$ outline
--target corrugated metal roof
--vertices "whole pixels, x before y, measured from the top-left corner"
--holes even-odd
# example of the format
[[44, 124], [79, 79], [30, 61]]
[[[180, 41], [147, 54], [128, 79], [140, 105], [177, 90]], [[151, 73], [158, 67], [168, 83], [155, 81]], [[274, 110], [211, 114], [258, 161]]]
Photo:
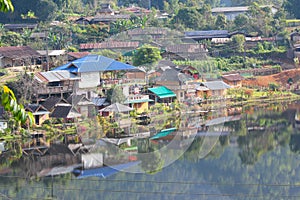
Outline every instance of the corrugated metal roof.
[[228, 30], [210, 30], [206, 31], [189, 31], [184, 33], [186, 38], [221, 38], [219, 37], [224, 38], [229, 37], [229, 33]]
[[158, 96], [158, 97], [162, 99], [162, 98], [175, 97], [176, 97], [176, 94], [174, 92], [167, 88], [163, 86], [158, 87], [152, 88], [147, 89], [152, 92]]
[[125, 48], [137, 48], [139, 46], [139, 42], [131, 42], [113, 41], [108, 41], [110, 42], [94, 43], [90, 43], [80, 44], [80, 49], [108, 49]]
[[[66, 50], [48, 50], [48, 56], [58, 56], [66, 54]], [[45, 56], [47, 55], [47, 51], [45, 50], [38, 50], [37, 52], [42, 55]]]
[[212, 90], [221, 90], [231, 88], [229, 85], [222, 81], [210, 81], [208, 82], [204, 82], [200, 84], [203, 85], [209, 89]]
[[60, 71], [56, 71], [38, 72], [35, 75], [35, 77], [36, 79], [41, 82], [57, 82], [65, 80], [78, 80], [81, 78], [74, 74], [66, 70], [58, 70]]
[[0, 47], [0, 56], [9, 58], [14, 59], [20, 59], [36, 57], [40, 57], [41, 55], [35, 50], [28, 46], [9, 46], [7, 47]]
[[204, 45], [202, 44], [179, 44], [175, 45], [170, 45], [166, 47], [166, 51], [174, 53], [199, 53], [206, 52], [206, 49]]
[[244, 79], [240, 74], [236, 73], [237, 74], [228, 74], [222, 75], [222, 79], [224, 79], [230, 81], [240, 81]]
[[65, 70], [75, 73], [90, 72], [100, 72], [107, 71], [126, 70], [135, 69], [135, 67], [131, 65], [120, 62], [113, 59], [98, 55], [88, 55], [84, 57], [71, 62], [56, 68], [52, 71]]
[[211, 12], [213, 13], [217, 13], [232, 12], [245, 12], [249, 10], [250, 9], [246, 6], [242, 7], [243, 6], [239, 7], [216, 7], [211, 9]]

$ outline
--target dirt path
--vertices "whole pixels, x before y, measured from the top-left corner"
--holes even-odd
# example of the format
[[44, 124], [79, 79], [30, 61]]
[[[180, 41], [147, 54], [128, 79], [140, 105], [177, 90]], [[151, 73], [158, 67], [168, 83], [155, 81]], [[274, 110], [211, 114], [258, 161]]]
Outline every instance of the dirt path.
[[288, 82], [289, 78], [291, 78], [292, 79], [294, 83], [300, 80], [300, 69], [292, 69], [290, 70], [286, 70], [281, 72], [277, 74], [265, 76], [258, 76], [253, 78], [245, 79], [243, 82], [244, 85], [249, 86], [255, 86], [268, 87], [269, 85], [269, 83], [276, 83], [280, 85], [285, 86]]

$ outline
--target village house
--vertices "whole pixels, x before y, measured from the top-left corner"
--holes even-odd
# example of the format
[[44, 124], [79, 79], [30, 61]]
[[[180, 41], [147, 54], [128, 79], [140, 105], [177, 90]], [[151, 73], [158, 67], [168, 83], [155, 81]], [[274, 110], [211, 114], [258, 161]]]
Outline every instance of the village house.
[[85, 51], [83, 52], [69, 52], [67, 53], [68, 57], [68, 61], [70, 62], [86, 56], [92, 53], [89, 53], [91, 52]]
[[142, 16], [150, 14], [153, 11], [144, 8], [133, 5], [130, 6], [121, 10], [120, 12], [123, 13], [131, 13], [137, 16]]
[[49, 119], [49, 115], [51, 113], [43, 106], [39, 104], [29, 104], [25, 106], [25, 111], [30, 112], [33, 114], [35, 120], [35, 124], [37, 125], [41, 125], [44, 121]]
[[150, 100], [151, 98], [154, 102], [155, 103], [169, 103], [173, 102], [176, 98], [176, 94], [171, 90], [164, 86], [157, 86], [159, 87], [148, 88]]
[[84, 96], [85, 95], [81, 95], [71, 94], [67, 99], [68, 102], [80, 113], [82, 117], [86, 117], [90, 118], [95, 116], [96, 115], [96, 111], [95, 104]]
[[189, 43], [184, 43], [186, 44], [181, 44], [169, 45], [165, 47], [165, 51], [162, 56], [170, 60], [177, 59], [183, 60], [188, 59], [197, 59], [206, 58], [207, 54], [208, 56], [208, 51], [205, 45], [201, 44]]
[[108, 41], [100, 43], [84, 43], [80, 44], [80, 50], [102, 50], [106, 49], [120, 51], [130, 51], [135, 49], [139, 47], [139, 42], [135, 42], [119, 41], [109, 40], [111, 41]]
[[130, 94], [127, 98], [127, 100], [123, 103], [129, 105], [129, 107], [134, 108], [137, 112], [138, 113], [142, 113], [148, 111], [149, 106], [149, 102], [153, 102], [152, 98], [151, 100], [149, 96], [150, 95], [140, 94]]
[[32, 31], [37, 28], [37, 24], [29, 24], [23, 23], [25, 24], [4, 24], [3, 27], [7, 30], [15, 32], [19, 32], [20, 33], [24, 31], [24, 29], [26, 29]]
[[244, 80], [244, 79], [240, 74], [236, 73], [234, 74], [225, 74], [221, 76], [223, 77], [221, 77], [224, 82], [233, 88], [238, 88], [242, 87], [242, 80]]
[[[238, 7], [216, 7], [211, 9], [212, 14], [215, 16], [222, 14], [225, 15], [226, 19], [231, 21], [235, 19], [238, 15], [245, 14], [247, 14], [249, 11], [249, 6], [240, 6]], [[279, 9], [274, 6], [270, 5], [264, 5], [260, 7], [268, 7], [270, 8], [272, 13], [275, 14], [278, 10]]]
[[127, 34], [132, 38], [138, 38], [142, 37], [149, 36], [153, 39], [158, 39], [163, 37], [167, 35], [167, 33], [166, 29], [159, 28], [155, 27], [149, 27], [142, 29], [143, 28], [138, 28], [130, 30], [127, 31]]
[[30, 66], [35, 65], [41, 56], [39, 53], [30, 47], [28, 46], [9, 46], [5, 47], [0, 47], [0, 67], [2, 68], [6, 67], [23, 66]]
[[71, 104], [65, 99], [61, 97], [51, 96], [46, 99], [40, 102], [41, 105], [45, 108], [51, 113], [54, 111], [57, 106], [71, 106]]
[[[88, 55], [86, 56], [56, 68], [52, 71], [57, 71], [66, 70], [80, 78], [77, 85], [75, 90], [77, 95], [84, 94], [89, 100], [92, 97], [96, 97], [99, 95], [94, 90], [101, 86], [114, 85], [123, 83], [122, 78], [115, 77], [114, 73], [122, 71], [126, 71], [130, 70], [135, 69], [135, 67], [115, 60], [113, 59], [98, 55]], [[107, 73], [110, 72], [107, 76], [104, 76], [104, 73]]]
[[207, 81], [209, 82], [195, 83], [197, 84], [196, 91], [196, 97], [204, 99], [211, 98], [224, 98], [226, 94], [227, 90], [227, 89], [231, 88], [229, 85], [222, 81]]
[[76, 83], [80, 80], [80, 77], [66, 70], [61, 70], [59, 71], [55, 71], [39, 72], [35, 73], [34, 79], [38, 82], [40, 87], [38, 88], [37, 93], [39, 98], [46, 98], [53, 95], [60, 96], [69, 96], [74, 91]]
[[167, 69], [158, 77], [154, 80], [154, 85], [157, 86], [164, 86], [173, 91], [176, 95], [179, 102], [183, 102], [185, 101], [195, 93], [194, 89], [194, 85], [188, 83], [194, 80], [194, 78], [186, 74], [182, 73], [177, 70], [173, 69]]

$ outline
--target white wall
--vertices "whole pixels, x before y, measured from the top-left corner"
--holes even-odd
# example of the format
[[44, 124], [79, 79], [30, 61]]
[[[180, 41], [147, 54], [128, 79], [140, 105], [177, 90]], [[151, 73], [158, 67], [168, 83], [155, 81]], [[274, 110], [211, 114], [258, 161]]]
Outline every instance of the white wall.
[[96, 86], [100, 85], [100, 74], [97, 72], [89, 72], [87, 73], [81, 73], [80, 78], [81, 76], [81, 80], [79, 82], [79, 88], [84, 89], [82, 88], [87, 88], [98, 87]]

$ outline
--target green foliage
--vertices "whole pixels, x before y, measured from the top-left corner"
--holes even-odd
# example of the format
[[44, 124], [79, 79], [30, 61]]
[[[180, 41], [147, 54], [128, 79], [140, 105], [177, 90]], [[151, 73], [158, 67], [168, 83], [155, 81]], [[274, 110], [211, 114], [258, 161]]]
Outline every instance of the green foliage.
[[134, 66], [138, 66], [147, 64], [151, 64], [150, 65], [155, 63], [162, 58], [160, 52], [160, 50], [156, 47], [148, 45], [145, 45], [137, 49], [137, 52], [134, 54], [133, 59], [133, 64]]
[[30, 125], [34, 124], [34, 118], [31, 112], [26, 112], [23, 106], [23, 105], [18, 104], [15, 96], [12, 90], [10, 90], [7, 86], [3, 86], [2, 90], [1, 99], [1, 103], [5, 110], [6, 111], [10, 114], [11, 118], [11, 119], [15, 120], [12, 122], [14, 123], [16, 127], [13, 127], [17, 130], [15, 131], [19, 131], [19, 129], [21, 126], [26, 124], [30, 126]]
[[275, 91], [277, 91], [279, 89], [279, 85], [275, 83], [269, 83], [269, 86], [270, 90]]
[[13, 13], [14, 9], [13, 5], [11, 1], [11, 0], [0, 0], [0, 12], [5, 12], [12, 11]]

